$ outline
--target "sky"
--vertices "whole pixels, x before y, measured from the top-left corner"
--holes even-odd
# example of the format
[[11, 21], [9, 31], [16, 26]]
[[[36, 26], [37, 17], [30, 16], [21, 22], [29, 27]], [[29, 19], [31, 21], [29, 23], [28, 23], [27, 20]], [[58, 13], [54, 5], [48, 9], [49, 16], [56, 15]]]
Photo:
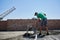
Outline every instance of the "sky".
[[0, 14], [4, 13], [5, 11], [13, 7], [13, 6], [17, 9], [15, 10], [11, 13], [5, 17], [4, 16], [3, 20], [12, 19], [31, 19], [35, 17], [34, 14], [35, 12], [39, 12], [37, 13], [42, 12], [46, 13], [47, 17], [47, 19], [60, 19], [60, 0], [0, 0]]

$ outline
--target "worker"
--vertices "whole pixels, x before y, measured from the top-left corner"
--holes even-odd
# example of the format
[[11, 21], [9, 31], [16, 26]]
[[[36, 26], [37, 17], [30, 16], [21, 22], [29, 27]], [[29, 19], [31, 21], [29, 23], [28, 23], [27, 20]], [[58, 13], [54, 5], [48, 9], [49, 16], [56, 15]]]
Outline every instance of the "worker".
[[[37, 18], [37, 23], [38, 21], [39, 23], [40, 27], [39, 25], [40, 32], [39, 35], [43, 34], [41, 33], [43, 26], [46, 30], [46, 35], [49, 35], [47, 24], [47, 18], [45, 13], [41, 12], [40, 13], [36, 12], [35, 12], [34, 16], [38, 17]], [[39, 21], [40, 19], [41, 20], [40, 23]]]

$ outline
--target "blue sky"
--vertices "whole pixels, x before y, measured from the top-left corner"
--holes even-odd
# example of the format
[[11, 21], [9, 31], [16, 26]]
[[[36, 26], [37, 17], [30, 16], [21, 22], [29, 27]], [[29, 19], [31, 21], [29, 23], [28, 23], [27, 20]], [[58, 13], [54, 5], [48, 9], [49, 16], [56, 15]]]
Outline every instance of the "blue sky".
[[37, 12], [43, 12], [47, 14], [47, 18], [50, 19], [60, 19], [60, 0], [0, 0], [0, 14], [1, 14], [5, 11], [9, 9], [14, 6], [16, 9], [17, 10], [15, 10], [4, 18], [4, 20], [9, 19], [30, 19], [34, 17], [34, 13]]

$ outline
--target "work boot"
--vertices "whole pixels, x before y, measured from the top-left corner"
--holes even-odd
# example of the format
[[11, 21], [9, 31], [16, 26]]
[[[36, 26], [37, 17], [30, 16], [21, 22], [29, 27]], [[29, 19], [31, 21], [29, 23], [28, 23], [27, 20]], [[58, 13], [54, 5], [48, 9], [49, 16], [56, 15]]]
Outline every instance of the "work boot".
[[46, 35], [49, 35], [48, 31]]
[[43, 34], [39, 33], [38, 36], [39, 36]]

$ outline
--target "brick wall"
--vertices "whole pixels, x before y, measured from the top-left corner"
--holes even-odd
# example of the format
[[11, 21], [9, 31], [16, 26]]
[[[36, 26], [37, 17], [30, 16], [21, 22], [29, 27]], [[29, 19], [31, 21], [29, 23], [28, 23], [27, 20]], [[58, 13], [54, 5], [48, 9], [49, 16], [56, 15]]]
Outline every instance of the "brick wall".
[[[8, 22], [7, 26], [8, 24], [8, 28], [6, 29], [11, 30], [26, 30], [28, 25], [35, 27], [36, 23], [35, 25], [36, 20], [28, 19], [17, 19], [13, 20], [9, 20], [6, 22]], [[54, 30], [52, 29], [56, 30], [54, 29], [60, 29], [60, 20], [50, 19], [49, 21], [48, 19], [48, 24], [47, 25], [49, 29]]]
[[7, 27], [8, 25], [7, 30], [26, 30], [27, 26], [30, 25], [34, 25], [32, 24], [36, 21], [34, 19], [34, 21], [30, 19], [17, 19], [15, 20], [9, 20], [8, 19], [7, 24], [8, 22]]
[[7, 21], [0, 21], [0, 31], [5, 31], [7, 28]]
[[60, 27], [60, 20], [58, 19], [51, 19], [49, 20], [48, 21], [48, 25], [49, 29], [58, 29], [59, 31]]
[[[36, 23], [35, 25], [36, 20], [30, 19], [10, 19], [6, 21], [0, 21], [0, 30], [26, 30], [27, 28], [27, 26], [31, 26], [35, 27]], [[60, 29], [60, 19], [50, 19], [49, 18], [48, 23], [47, 25], [49, 29], [53, 30]]]

